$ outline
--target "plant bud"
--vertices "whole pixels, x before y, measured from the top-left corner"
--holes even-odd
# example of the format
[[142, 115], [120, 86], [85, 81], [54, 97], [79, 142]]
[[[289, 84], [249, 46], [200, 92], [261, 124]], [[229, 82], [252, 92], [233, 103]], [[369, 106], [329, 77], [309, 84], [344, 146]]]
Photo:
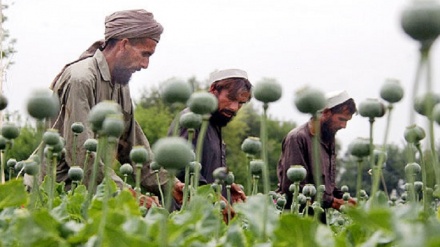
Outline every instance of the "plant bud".
[[342, 187], [341, 185], [341, 191], [345, 193], [349, 191], [349, 189], [347, 185], [343, 185]]
[[289, 180], [295, 183], [296, 182], [300, 182], [304, 180], [307, 174], [307, 170], [301, 165], [294, 165], [289, 168], [288, 169], [286, 174]]
[[381, 98], [390, 103], [394, 103], [398, 102], [402, 99], [404, 94], [404, 90], [399, 81], [395, 79], [387, 79], [380, 89], [380, 94]]
[[80, 122], [74, 122], [71, 126], [72, 131], [77, 134], [79, 134], [83, 132], [84, 130], [84, 125]]
[[106, 117], [111, 114], [122, 114], [122, 110], [120, 105], [113, 101], [107, 100], [100, 102], [94, 106], [93, 106], [88, 115], [88, 120], [91, 125], [92, 129], [95, 133], [101, 131], [103, 123]]
[[201, 168], [201, 164], [200, 163], [195, 161], [191, 161], [189, 164], [189, 171], [190, 173], [194, 173], [196, 170], [197, 167], [200, 172]]
[[134, 146], [131, 150], [129, 156], [132, 162], [133, 162], [136, 164], [143, 164], [147, 162], [149, 157], [148, 151], [147, 151], [145, 147], [141, 146]]
[[122, 134], [124, 132], [125, 126], [122, 113], [120, 114], [111, 114], [107, 115], [102, 124], [102, 133], [103, 133], [109, 137], [112, 137], [119, 138]]
[[428, 0], [422, 1], [413, 1], [413, 3], [404, 9], [401, 18], [401, 25], [405, 33], [415, 40], [423, 42], [428, 41], [434, 41], [440, 33], [440, 7], [436, 1]]
[[371, 119], [380, 117], [384, 116], [385, 112], [385, 107], [383, 103], [376, 99], [366, 99], [359, 104], [359, 108], [358, 109], [361, 116], [370, 118]]
[[417, 125], [413, 124], [414, 125], [407, 126], [404, 132], [404, 136], [405, 140], [409, 143], [418, 143], [426, 137], [426, 135], [424, 129]]
[[365, 157], [369, 155], [370, 153], [370, 146], [369, 139], [365, 138], [362, 138], [358, 137], [351, 142], [348, 147], [348, 150], [350, 154], [359, 158]]
[[250, 170], [252, 175], [261, 175], [264, 165], [264, 161], [260, 159], [257, 159], [250, 161]]
[[38, 163], [35, 162], [30, 160], [28, 160], [24, 162], [24, 172], [29, 175], [32, 176], [36, 175], [39, 171], [39, 168]]
[[232, 172], [228, 172], [228, 173], [224, 181], [226, 185], [232, 185], [234, 182], [235, 178], [233, 173]]
[[150, 169], [153, 171], [159, 171], [161, 167], [157, 162], [153, 161], [150, 163]]
[[12, 140], [18, 137], [20, 133], [20, 131], [16, 124], [9, 122], [4, 122], [1, 128], [1, 134], [6, 138]]
[[91, 152], [95, 152], [97, 151], [98, 141], [96, 139], [90, 138], [88, 139], [84, 142], [84, 147], [87, 151]]
[[284, 207], [286, 204], [286, 199], [282, 196], [278, 198], [276, 202], [277, 206], [281, 208], [285, 208]]
[[296, 107], [300, 112], [305, 113], [315, 114], [317, 112], [325, 108], [326, 102], [325, 96], [324, 93], [317, 89], [312, 88], [308, 87], [304, 87], [296, 92], [295, 94], [295, 98], [294, 102]]
[[181, 103], [185, 104], [190, 97], [192, 93], [192, 89], [189, 83], [178, 79], [174, 78], [165, 82], [165, 84], [164, 88], [162, 92], [162, 98], [165, 103], [170, 104], [177, 103]]
[[84, 176], [84, 172], [82, 168], [78, 166], [72, 166], [68, 171], [68, 177], [73, 181], [80, 181], [82, 180]]
[[218, 105], [218, 101], [216, 97], [211, 93], [207, 92], [196, 92], [192, 94], [187, 102], [187, 104], [191, 111], [197, 114], [203, 115], [212, 113], [213, 112], [217, 109]]
[[202, 116], [199, 114], [194, 113], [190, 111], [185, 113], [184, 113], [180, 116], [179, 121], [180, 126], [181, 126], [188, 129], [197, 129], [201, 126], [202, 120]]
[[225, 167], [218, 167], [220, 168], [216, 168], [213, 172], [213, 178], [220, 181], [224, 181], [226, 179], [228, 172], [227, 168]]
[[414, 188], [417, 193], [421, 192], [423, 187], [423, 183], [420, 181], [415, 181], [414, 184]]
[[8, 141], [6, 138], [1, 135], [0, 136], [0, 150], [4, 150], [6, 149], [6, 145]]
[[307, 197], [311, 197], [315, 196], [316, 192], [316, 189], [314, 185], [312, 184], [308, 184], [304, 185], [304, 186], [302, 190], [302, 194], [303, 194]]
[[259, 101], [265, 103], [269, 103], [274, 102], [280, 99], [282, 95], [282, 88], [280, 84], [274, 79], [268, 78], [264, 78], [263, 80], [255, 84], [253, 88], [253, 96]]
[[421, 168], [419, 164], [414, 162], [410, 162], [412, 163], [409, 163], [405, 166], [404, 171], [405, 169], [405, 174], [410, 175], [415, 175], [420, 173], [421, 172]]
[[13, 158], [9, 158], [6, 164], [6, 166], [9, 168], [14, 168], [17, 162], [17, 160]]
[[307, 201], [307, 197], [303, 194], [299, 194], [297, 198], [298, 203], [302, 205], [306, 203]]
[[155, 161], [161, 166], [166, 169], [175, 169], [177, 170], [185, 168], [194, 158], [192, 147], [185, 138], [177, 137], [166, 137], [160, 139], [155, 143], [153, 147], [153, 151], [155, 155]]
[[433, 112], [434, 106], [440, 103], [440, 95], [430, 92], [425, 93], [425, 94], [417, 96], [414, 100], [414, 110], [418, 113], [424, 116], [431, 117]]
[[30, 115], [35, 118], [39, 120], [56, 116], [60, 109], [60, 103], [58, 97], [54, 94], [47, 90], [35, 90], [32, 94], [28, 100], [27, 105], [27, 110]]
[[46, 145], [50, 145], [51, 146], [56, 145], [59, 141], [60, 137], [59, 133], [57, 129], [47, 129], [47, 130], [43, 135], [42, 140], [43, 138], [44, 143], [46, 143]]
[[257, 137], [247, 137], [242, 143], [241, 148], [244, 153], [251, 155], [257, 155], [259, 152], [260, 154], [262, 144], [261, 143], [260, 139]]
[[124, 163], [123, 166], [122, 164], [119, 170], [122, 175], [129, 175], [133, 174], [133, 167], [132, 165], [128, 163]]
[[7, 106], [8, 104], [8, 100], [6, 96], [2, 94], [0, 94], [0, 110], [4, 110]]

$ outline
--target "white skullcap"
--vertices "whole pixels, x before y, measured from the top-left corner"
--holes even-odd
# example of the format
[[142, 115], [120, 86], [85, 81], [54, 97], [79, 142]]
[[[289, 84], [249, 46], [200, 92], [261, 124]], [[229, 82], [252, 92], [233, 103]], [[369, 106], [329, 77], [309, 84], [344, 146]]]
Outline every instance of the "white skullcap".
[[325, 108], [332, 108], [338, 105], [343, 103], [351, 98], [345, 90], [340, 90], [342, 91], [337, 91], [331, 92], [326, 94], [326, 98], [327, 102]]
[[224, 70], [221, 70], [213, 72], [210, 75], [209, 82], [210, 84], [214, 82], [228, 78], [243, 78], [248, 79], [248, 76], [246, 72], [242, 70], [238, 69], [228, 69]]

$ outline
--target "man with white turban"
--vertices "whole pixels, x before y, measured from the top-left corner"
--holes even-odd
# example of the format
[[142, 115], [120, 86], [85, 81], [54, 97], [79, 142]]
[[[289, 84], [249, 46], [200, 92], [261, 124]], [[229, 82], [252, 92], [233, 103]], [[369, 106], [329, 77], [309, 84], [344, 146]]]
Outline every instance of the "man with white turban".
[[[68, 178], [68, 171], [71, 166], [76, 165], [83, 167], [86, 156], [86, 151], [83, 146], [84, 142], [88, 139], [96, 137], [87, 119], [90, 111], [98, 102], [109, 100], [116, 102], [121, 106], [124, 118], [125, 128], [118, 142], [116, 158], [122, 164], [131, 162], [129, 155], [133, 146], [143, 146], [149, 151], [151, 160], [152, 154], [150, 145], [139, 124], [134, 120], [132, 100], [130, 94], [129, 83], [132, 73], [148, 67], [150, 58], [154, 54], [156, 46], [164, 29], [154, 18], [153, 14], [141, 9], [115, 12], [105, 18], [105, 40], [96, 42], [74, 62], [67, 64], [52, 82], [51, 89], [60, 98], [61, 109], [58, 116], [52, 120], [52, 128], [57, 129], [66, 142], [65, 148], [67, 152], [57, 166], [57, 182], [64, 181], [68, 189], [72, 181]], [[150, 170], [149, 165], [150, 161], [143, 165], [141, 179], [141, 187], [146, 191], [152, 192], [158, 195], [158, 187], [155, 176]], [[74, 134], [71, 129], [72, 123], [79, 122], [84, 124], [85, 130], [77, 136], [74, 144]], [[88, 185], [94, 158], [89, 159], [85, 173], [84, 184]], [[159, 173], [162, 188], [167, 182], [167, 172], [162, 169]], [[120, 186], [124, 184], [122, 180], [112, 169], [110, 177]], [[176, 188], [180, 190], [184, 184], [174, 181]], [[73, 145], [76, 145], [76, 158], [73, 154]], [[97, 183], [102, 181], [102, 169]]]

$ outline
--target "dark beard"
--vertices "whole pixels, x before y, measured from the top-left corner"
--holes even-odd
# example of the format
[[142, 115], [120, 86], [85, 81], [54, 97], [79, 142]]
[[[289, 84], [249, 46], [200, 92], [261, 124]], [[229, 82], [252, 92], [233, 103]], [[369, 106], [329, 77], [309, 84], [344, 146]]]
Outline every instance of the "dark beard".
[[335, 135], [336, 133], [332, 130], [330, 128], [330, 120], [326, 121], [321, 124], [321, 137], [323, 142], [328, 144], [333, 143], [335, 139]]
[[117, 68], [115, 68], [112, 74], [112, 81], [119, 84], [126, 85], [128, 84], [131, 78], [132, 74], [129, 70]]
[[[233, 117], [227, 117], [220, 112], [221, 111], [216, 110], [215, 112], [211, 114], [210, 121], [212, 123], [220, 127], [224, 127], [225, 126], [231, 121]], [[232, 115], [235, 116], [235, 114]]]

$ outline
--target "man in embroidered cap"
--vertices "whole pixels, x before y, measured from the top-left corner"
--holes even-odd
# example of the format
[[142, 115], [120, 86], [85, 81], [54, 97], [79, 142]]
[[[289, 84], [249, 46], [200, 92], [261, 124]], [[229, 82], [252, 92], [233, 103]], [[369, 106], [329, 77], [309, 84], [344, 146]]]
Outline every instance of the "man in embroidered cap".
[[[220, 167], [226, 167], [226, 148], [222, 138], [222, 128], [226, 126], [233, 118], [245, 103], [249, 102], [251, 98], [251, 90], [252, 86], [248, 79], [248, 75], [245, 71], [237, 69], [227, 69], [214, 72], [210, 74], [209, 81], [210, 85], [209, 92], [216, 96], [218, 103], [218, 109], [211, 115], [203, 144], [203, 153], [201, 159], [201, 168], [199, 180], [199, 185], [210, 184], [215, 181], [212, 174], [214, 170]], [[233, 184], [231, 189], [232, 191], [232, 202], [244, 201], [246, 197], [238, 185]], [[179, 135], [188, 139], [188, 134], [187, 129], [182, 128]], [[193, 139], [193, 145], [196, 145], [199, 130], [197, 130]], [[177, 175], [181, 181], [184, 181], [184, 171]], [[174, 122], [169, 129], [169, 135], [171, 135], [174, 128]], [[182, 111], [182, 113], [190, 111], [188, 108]]]
[[[57, 182], [64, 181], [69, 189], [71, 182], [67, 174], [70, 167], [76, 165], [83, 167], [86, 159], [86, 151], [82, 146], [87, 139], [97, 138], [88, 122], [88, 116], [91, 109], [99, 102], [109, 100], [116, 102], [121, 106], [125, 124], [125, 128], [118, 142], [116, 158], [120, 164], [132, 163], [129, 156], [132, 147], [141, 145], [149, 151], [151, 159], [152, 155], [149, 143], [138, 123], [134, 120], [133, 111], [133, 103], [130, 95], [129, 82], [133, 73], [148, 68], [150, 58], [154, 53], [163, 31], [161, 24], [156, 21], [152, 13], [141, 9], [115, 12], [105, 18], [105, 39], [96, 42], [81, 55], [79, 59], [66, 65], [56, 77], [52, 83], [51, 88], [59, 98], [62, 107], [57, 118], [51, 121], [52, 127], [57, 129], [66, 142], [65, 148], [66, 152], [57, 166]], [[158, 187], [155, 176], [150, 170], [149, 163], [143, 165], [141, 186], [144, 191], [154, 192], [158, 196]], [[74, 135], [70, 127], [76, 122], [80, 122], [85, 126], [85, 130], [77, 136], [74, 144]], [[87, 168], [83, 182], [88, 186], [93, 164], [94, 156], [88, 159]], [[112, 169], [111, 176], [118, 186], [122, 187], [123, 181]], [[160, 179], [162, 187], [168, 182], [166, 171], [160, 171]], [[73, 158], [73, 145], [76, 145], [76, 164]], [[177, 181], [174, 188], [181, 189], [183, 184]], [[98, 183], [102, 182], [102, 169], [98, 177]], [[148, 204], [153, 202], [148, 198]]]
[[[319, 147], [320, 157], [320, 163], [322, 170], [322, 182], [325, 186], [323, 198], [323, 207], [326, 208], [332, 207], [338, 210], [344, 203], [342, 199], [343, 192], [336, 187], [336, 163], [335, 136], [338, 131], [346, 127], [348, 121], [351, 120], [353, 114], [357, 111], [354, 100], [348, 95], [346, 91], [337, 91], [326, 94], [327, 102], [325, 108], [321, 112], [319, 119], [320, 123], [320, 143]], [[301, 165], [305, 167], [307, 171], [307, 176], [301, 183], [301, 188], [306, 184], [315, 184], [313, 172], [312, 137], [316, 134], [313, 126], [311, 118], [307, 123], [295, 128], [289, 132], [282, 142], [282, 153], [277, 168], [278, 182], [278, 187], [277, 192], [285, 194], [287, 199], [286, 207], [290, 208], [292, 201], [292, 194], [289, 190], [289, 187], [293, 182], [288, 179], [286, 174], [288, 169], [293, 165]], [[357, 204], [354, 200], [350, 199], [350, 204]]]

